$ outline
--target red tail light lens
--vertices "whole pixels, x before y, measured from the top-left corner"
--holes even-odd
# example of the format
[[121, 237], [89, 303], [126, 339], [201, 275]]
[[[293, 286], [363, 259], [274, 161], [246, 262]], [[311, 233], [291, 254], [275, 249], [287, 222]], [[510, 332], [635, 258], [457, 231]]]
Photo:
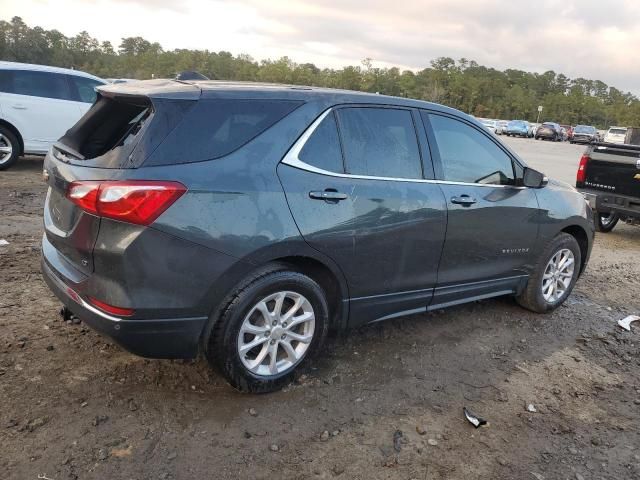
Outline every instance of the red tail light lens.
[[81, 181], [70, 184], [66, 197], [87, 212], [104, 217], [126, 222], [142, 225], [150, 225], [187, 190], [185, 186], [178, 182], [158, 181], [106, 181], [102, 182], [88, 181]]
[[101, 310], [107, 313], [119, 316], [130, 316], [134, 314], [134, 310], [129, 308], [125, 308], [113, 306], [96, 299], [92, 297], [88, 297], [89, 302], [96, 307]]
[[586, 171], [587, 165], [590, 159], [588, 155], [587, 154], [583, 154], [580, 160], [579, 165], [577, 172], [576, 181], [579, 183], [584, 183], [586, 179]]

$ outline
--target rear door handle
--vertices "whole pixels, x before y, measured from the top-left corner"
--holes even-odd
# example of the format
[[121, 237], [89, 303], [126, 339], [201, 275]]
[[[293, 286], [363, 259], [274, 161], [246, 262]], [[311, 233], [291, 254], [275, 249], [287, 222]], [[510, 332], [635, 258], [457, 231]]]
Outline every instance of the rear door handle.
[[345, 194], [337, 191], [333, 189], [327, 189], [323, 191], [313, 191], [309, 192], [309, 197], [312, 199], [323, 200], [327, 201], [334, 202], [347, 199], [349, 197]]
[[12, 108], [20, 110], [24, 110], [28, 108], [24, 105], [20, 104], [14, 104], [13, 103]]
[[451, 202], [455, 204], [459, 204], [465, 206], [469, 206], [476, 203], [478, 201], [474, 198], [469, 196], [469, 195], [464, 194], [459, 196], [451, 198]]

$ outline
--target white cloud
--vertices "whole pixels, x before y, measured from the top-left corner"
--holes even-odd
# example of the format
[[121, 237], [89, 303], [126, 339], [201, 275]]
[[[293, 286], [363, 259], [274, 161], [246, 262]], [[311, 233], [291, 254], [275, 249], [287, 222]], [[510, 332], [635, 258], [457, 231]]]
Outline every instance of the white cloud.
[[107, 39], [118, 45], [121, 37], [139, 35], [162, 44], [166, 48], [194, 48], [247, 53], [257, 59], [287, 55], [295, 61], [335, 67], [359, 63], [364, 57], [374, 58], [374, 63], [417, 69], [427, 66], [430, 60], [439, 56], [464, 57], [488, 66], [537, 71], [553, 70], [571, 77], [599, 79], [611, 85], [640, 94], [640, 77], [637, 73], [637, 47], [640, 43], [640, 2], [636, 0], [611, 0], [607, 2], [588, 0], [538, 0], [523, 2], [505, 2], [501, 0], [393, 0], [328, 0], [316, 2], [277, 0], [181, 0], [1, 0], [3, 18], [19, 15], [29, 24], [58, 29], [70, 36], [83, 29], [101, 40]]

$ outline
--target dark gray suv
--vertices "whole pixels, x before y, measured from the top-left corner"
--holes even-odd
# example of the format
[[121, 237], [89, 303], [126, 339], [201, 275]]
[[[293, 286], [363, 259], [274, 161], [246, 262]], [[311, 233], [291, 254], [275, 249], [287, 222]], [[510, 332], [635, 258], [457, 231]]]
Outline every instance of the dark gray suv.
[[513, 295], [522, 306], [537, 312], [550, 311], [565, 301], [588, 260], [594, 234], [591, 211], [581, 195], [568, 185], [550, 181], [531, 168], [475, 120], [456, 110], [426, 102], [361, 93], [301, 87], [204, 81], [147, 81], [101, 87], [94, 107], [49, 151], [43, 168], [49, 187], [45, 206], [42, 268], [46, 282], [71, 312], [133, 353], [158, 358], [190, 358], [202, 352], [239, 390], [257, 392], [275, 390], [291, 380], [294, 370], [320, 350], [329, 328], [342, 329], [500, 295]]

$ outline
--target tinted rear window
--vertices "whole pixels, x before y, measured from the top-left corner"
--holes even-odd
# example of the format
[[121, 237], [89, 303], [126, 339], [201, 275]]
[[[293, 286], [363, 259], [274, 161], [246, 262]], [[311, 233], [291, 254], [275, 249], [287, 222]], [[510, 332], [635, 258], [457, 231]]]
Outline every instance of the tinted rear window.
[[335, 119], [332, 112], [324, 118], [324, 119], [309, 138], [302, 149], [299, 155], [299, 159], [308, 164], [320, 169], [333, 172], [343, 173], [344, 169], [339, 137]]
[[48, 98], [56, 99], [71, 100], [72, 96], [65, 75], [56, 73], [39, 71], [23, 70], [0, 70], [0, 91], [7, 93]]
[[368, 108], [353, 107], [338, 110], [338, 116], [343, 143], [345, 163], [347, 173], [357, 175], [402, 178], [422, 178], [422, 170], [418, 144], [411, 113], [407, 110], [384, 108]]
[[196, 162], [223, 157], [233, 152], [260, 134], [287, 115], [304, 102], [297, 101], [273, 100], [208, 99], [201, 99], [178, 126], [169, 134], [160, 147], [150, 158], [145, 161], [145, 165], [163, 165]]

